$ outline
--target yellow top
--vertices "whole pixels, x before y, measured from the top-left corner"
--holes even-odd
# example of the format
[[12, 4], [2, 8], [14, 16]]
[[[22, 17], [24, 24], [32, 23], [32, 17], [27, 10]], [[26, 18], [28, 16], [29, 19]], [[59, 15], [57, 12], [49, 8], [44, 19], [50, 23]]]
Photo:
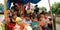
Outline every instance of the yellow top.
[[16, 21], [22, 21], [22, 20], [19, 16], [18, 18], [17, 16]]
[[28, 14], [32, 12], [31, 10], [27, 10], [27, 12]]
[[3, 23], [1, 24], [2, 30], [5, 30], [5, 24]]

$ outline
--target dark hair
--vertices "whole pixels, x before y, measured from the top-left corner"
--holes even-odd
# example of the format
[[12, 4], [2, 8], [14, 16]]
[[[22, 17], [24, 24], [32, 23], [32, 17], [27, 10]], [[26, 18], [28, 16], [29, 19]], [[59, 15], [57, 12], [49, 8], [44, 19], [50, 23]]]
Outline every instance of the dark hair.
[[37, 17], [34, 17], [34, 19], [36, 18], [39, 19]]
[[43, 11], [39, 14], [44, 14], [44, 11]]
[[30, 17], [29, 13], [28, 15], [27, 13], [26, 17]]
[[12, 14], [12, 17], [16, 15], [17, 14]]
[[11, 11], [13, 10], [9, 9], [6, 10], [10, 10], [11, 14], [13, 12]]
[[47, 12], [43, 14], [45, 15], [49, 13], [47, 13]]
[[35, 5], [36, 8], [38, 5]]

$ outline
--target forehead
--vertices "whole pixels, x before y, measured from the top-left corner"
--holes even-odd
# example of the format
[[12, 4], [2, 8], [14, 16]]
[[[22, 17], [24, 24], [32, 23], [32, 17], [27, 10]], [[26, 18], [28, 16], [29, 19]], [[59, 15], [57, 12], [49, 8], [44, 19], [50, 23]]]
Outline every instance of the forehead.
[[44, 14], [47, 15], [49, 14]]
[[14, 17], [18, 15], [14, 15], [13, 17]]
[[36, 19], [38, 18], [33, 18]]

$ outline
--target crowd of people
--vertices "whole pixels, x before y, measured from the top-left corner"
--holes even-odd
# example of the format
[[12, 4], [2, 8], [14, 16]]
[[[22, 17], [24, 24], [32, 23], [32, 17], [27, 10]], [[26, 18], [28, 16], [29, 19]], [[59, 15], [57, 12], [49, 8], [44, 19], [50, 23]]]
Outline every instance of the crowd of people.
[[[6, 30], [52, 30], [52, 19], [47, 17], [49, 16], [49, 14], [44, 12], [43, 10], [40, 14], [39, 11], [38, 13], [39, 9], [37, 6], [39, 5], [36, 5], [33, 13], [29, 13], [28, 15], [26, 9], [23, 14], [19, 14], [18, 11], [14, 11], [14, 12], [9, 9], [8, 11], [7, 9], [8, 15], [7, 14], [8, 18], [6, 19], [3, 20], [5, 21], [1, 22], [5, 24], [5, 29]], [[2, 28], [3, 30], [4, 30], [4, 28]], [[16, 9], [15, 8], [15, 10], [16, 10]]]

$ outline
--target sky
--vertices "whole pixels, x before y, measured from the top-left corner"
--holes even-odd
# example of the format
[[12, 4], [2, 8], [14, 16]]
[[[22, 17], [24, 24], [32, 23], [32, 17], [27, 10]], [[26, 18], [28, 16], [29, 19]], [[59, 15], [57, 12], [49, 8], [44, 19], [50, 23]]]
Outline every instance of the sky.
[[[49, 11], [49, 7], [48, 0], [41, 0], [38, 4], [37, 2], [38, 7], [46, 7], [47, 9], [47, 11]], [[54, 2], [60, 2], [60, 0], [50, 0], [51, 7], [53, 3], [54, 5]], [[0, 3], [4, 4], [4, 0], [0, 0]], [[37, 4], [32, 4], [35, 5]]]

